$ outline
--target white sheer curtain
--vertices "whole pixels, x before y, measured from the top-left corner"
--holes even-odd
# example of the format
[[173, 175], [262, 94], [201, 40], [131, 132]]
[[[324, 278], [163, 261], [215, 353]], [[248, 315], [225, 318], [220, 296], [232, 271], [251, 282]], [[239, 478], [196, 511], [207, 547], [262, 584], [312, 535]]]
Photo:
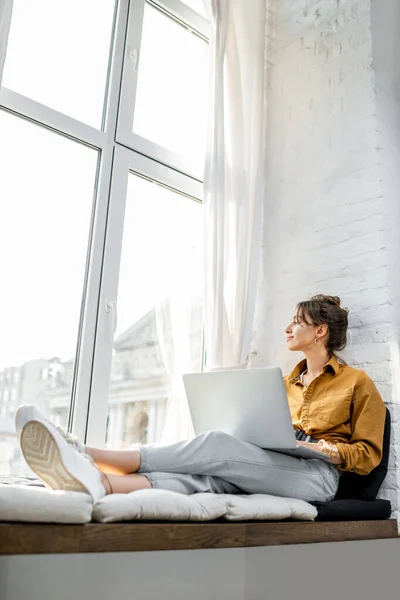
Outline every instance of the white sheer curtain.
[[165, 420], [160, 441], [162, 445], [193, 437], [193, 428], [182, 379], [183, 373], [199, 372], [201, 368], [202, 322], [201, 297], [194, 298], [190, 295], [182, 296], [175, 295], [157, 306], [156, 313], [156, 318], [158, 338], [166, 372], [165, 385], [168, 395]]
[[[204, 248], [200, 249], [206, 262], [198, 252], [192, 253], [183, 269], [171, 284], [171, 293], [156, 309], [157, 334], [165, 371], [165, 388], [168, 397], [164, 428], [160, 442], [167, 443], [191, 437], [193, 432], [188, 406], [182, 382], [182, 373], [201, 371], [201, 347], [203, 318], [206, 340], [206, 368], [225, 368], [246, 363], [252, 330], [260, 248], [263, 186], [263, 162], [264, 104], [265, 0], [212, 0], [208, 7], [212, 28], [210, 44], [210, 97], [208, 143], [204, 182]], [[203, 284], [202, 261], [205, 268]], [[205, 289], [205, 298], [199, 285]]]
[[264, 72], [266, 0], [205, 0], [212, 26], [212, 36], [210, 42], [210, 112], [204, 184], [205, 278], [205, 338], [207, 370], [246, 364], [252, 333], [260, 249], [263, 191], [263, 162], [265, 101]]
[[1, 85], [4, 64], [6, 55], [7, 44], [10, 25], [12, 12], [13, 2], [12, 0], [0, 0], [0, 87]]
[[202, 272], [203, 268], [203, 258], [201, 220], [198, 227], [187, 232], [191, 239], [191, 243], [186, 246], [187, 250], [176, 267], [174, 277], [171, 277], [169, 294], [156, 308], [156, 325], [158, 341], [165, 373], [164, 378], [164, 388], [167, 399], [166, 413], [160, 443], [165, 444], [193, 437], [193, 428], [183, 383], [182, 375], [186, 373], [200, 372], [202, 368], [203, 322], [203, 300], [202, 296], [203, 282]]

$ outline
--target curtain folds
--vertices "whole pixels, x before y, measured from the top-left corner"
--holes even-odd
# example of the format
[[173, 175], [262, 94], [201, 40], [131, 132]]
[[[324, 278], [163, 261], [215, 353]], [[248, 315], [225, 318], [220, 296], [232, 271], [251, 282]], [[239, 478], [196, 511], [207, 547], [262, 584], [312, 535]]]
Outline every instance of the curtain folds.
[[208, 137], [204, 178], [205, 318], [206, 369], [222, 368], [246, 364], [252, 333], [261, 239], [263, 188], [265, 90], [264, 79], [266, 0], [210, 0], [206, 3], [212, 26], [210, 45], [210, 96]]
[[170, 286], [169, 292], [165, 299], [157, 305], [155, 313], [157, 337], [160, 350], [164, 374], [164, 388], [167, 399], [165, 416], [160, 441], [162, 445], [193, 437], [193, 429], [183, 383], [182, 375], [186, 373], [200, 372], [202, 368], [203, 320], [203, 300], [202, 296], [203, 282], [202, 272], [203, 264], [202, 230], [200, 221], [198, 226], [189, 228], [187, 235], [191, 237], [191, 243], [186, 245], [186, 251], [169, 282]]
[[[264, 83], [266, 0], [212, 0], [205, 3], [208, 9], [212, 32], [210, 42], [210, 74], [208, 138], [204, 177], [203, 230], [203, 266], [192, 256], [185, 273], [177, 279], [172, 287], [174, 291], [157, 309], [157, 332], [167, 380], [165, 387], [169, 394], [161, 443], [167, 443], [193, 436], [193, 432], [185, 394], [182, 383], [182, 373], [201, 370], [201, 341], [202, 323], [204, 328], [207, 370], [241, 365], [245, 366], [252, 333], [261, 239], [263, 191], [265, 88]], [[203, 286], [203, 295], [198, 287], [201, 281]]]
[[165, 378], [165, 388], [168, 392], [165, 420], [160, 441], [161, 444], [167, 444], [193, 437], [194, 433], [182, 378], [183, 373], [201, 372], [202, 317], [201, 296], [194, 297], [190, 295], [180, 296], [176, 295], [157, 305], [156, 319], [158, 339], [166, 373]]

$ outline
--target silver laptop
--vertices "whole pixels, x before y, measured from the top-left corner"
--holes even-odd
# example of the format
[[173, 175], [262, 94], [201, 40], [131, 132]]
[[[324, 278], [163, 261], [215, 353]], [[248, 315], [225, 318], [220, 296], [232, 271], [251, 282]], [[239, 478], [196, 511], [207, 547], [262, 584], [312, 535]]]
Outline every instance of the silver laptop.
[[293, 428], [285, 386], [281, 369], [277, 367], [219, 371], [184, 375], [183, 379], [194, 428], [196, 435], [205, 431], [216, 430], [222, 431], [242, 440], [266, 449], [305, 458], [319, 458], [330, 462], [329, 458], [315, 451], [298, 445]]

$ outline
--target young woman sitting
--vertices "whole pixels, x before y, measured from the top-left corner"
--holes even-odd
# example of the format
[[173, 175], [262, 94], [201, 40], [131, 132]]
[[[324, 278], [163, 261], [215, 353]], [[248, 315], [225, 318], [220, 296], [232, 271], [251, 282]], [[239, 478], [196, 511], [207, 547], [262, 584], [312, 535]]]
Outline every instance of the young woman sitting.
[[87, 447], [46, 420], [34, 406], [20, 406], [16, 416], [16, 425], [22, 451], [29, 466], [52, 489], [81, 491], [91, 494], [94, 501], [109, 493], [127, 493], [146, 488], [162, 488], [186, 494], [201, 492], [228, 493], [262, 493], [311, 501], [329, 501], [335, 497], [341, 471], [352, 471], [365, 476], [381, 462], [385, 413], [385, 406], [374, 384], [364, 372], [346, 365], [335, 353], [345, 348], [349, 314], [337, 297], [319, 295], [297, 305], [294, 317], [286, 329], [288, 350], [303, 352], [305, 357], [285, 379], [285, 383], [294, 427], [301, 437], [300, 430], [318, 442], [298, 441], [328, 456], [330, 461], [299, 458], [266, 450], [217, 431], [204, 433], [192, 439], [164, 446], [142, 445], [125, 450], [110, 450]]

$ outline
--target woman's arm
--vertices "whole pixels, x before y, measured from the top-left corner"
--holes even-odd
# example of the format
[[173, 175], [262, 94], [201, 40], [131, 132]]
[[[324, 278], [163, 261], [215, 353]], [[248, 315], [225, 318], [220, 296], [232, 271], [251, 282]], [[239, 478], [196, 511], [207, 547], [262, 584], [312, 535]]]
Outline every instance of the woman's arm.
[[321, 439], [318, 443], [314, 443], [299, 441], [297, 441], [297, 444], [308, 448], [316, 452], [320, 452], [323, 456], [328, 456], [330, 462], [335, 465], [339, 465], [343, 462], [341, 457], [335, 445], [325, 441], [326, 440]]
[[360, 376], [354, 391], [351, 409], [351, 427], [352, 433], [349, 443], [338, 442], [336, 445], [341, 459], [341, 464], [338, 468], [344, 471], [352, 471], [365, 476], [374, 469], [380, 462], [382, 458], [383, 435], [386, 413], [385, 406], [379, 393], [372, 381], [364, 372], [360, 371]]

